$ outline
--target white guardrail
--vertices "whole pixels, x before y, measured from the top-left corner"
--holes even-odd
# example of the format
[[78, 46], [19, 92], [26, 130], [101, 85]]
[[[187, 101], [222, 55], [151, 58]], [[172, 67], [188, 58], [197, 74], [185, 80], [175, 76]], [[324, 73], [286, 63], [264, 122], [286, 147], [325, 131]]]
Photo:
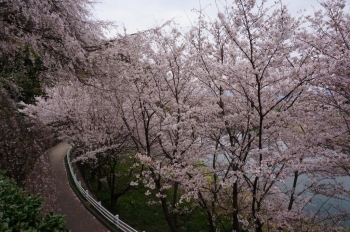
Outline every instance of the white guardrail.
[[123, 231], [126, 232], [136, 232], [138, 231], [132, 228], [132, 227], [120, 220], [118, 215], [114, 215], [111, 213], [101, 205], [101, 202], [97, 202], [91, 195], [90, 197], [88, 190], [85, 190], [81, 185], [81, 181], [78, 181], [76, 177], [76, 173], [75, 173], [71, 163], [70, 157], [72, 149], [73, 149], [71, 146], [67, 152], [67, 160], [69, 168], [70, 173], [73, 179], [75, 184], [81, 193], [87, 201], [91, 203], [98, 212], [99, 212], [107, 219], [118, 228]]

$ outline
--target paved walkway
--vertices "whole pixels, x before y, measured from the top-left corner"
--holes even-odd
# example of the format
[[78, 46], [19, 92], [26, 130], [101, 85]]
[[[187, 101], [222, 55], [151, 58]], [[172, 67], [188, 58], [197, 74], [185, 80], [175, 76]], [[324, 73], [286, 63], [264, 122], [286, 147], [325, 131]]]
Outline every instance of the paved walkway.
[[56, 213], [63, 214], [66, 221], [66, 227], [73, 232], [105, 232], [109, 230], [92, 215], [90, 213], [82, 204], [73, 191], [70, 187], [68, 182], [67, 175], [64, 163], [64, 157], [70, 146], [66, 143], [61, 143], [51, 149], [50, 154], [50, 160], [53, 176], [54, 174], [57, 196], [57, 201], [58, 209]]

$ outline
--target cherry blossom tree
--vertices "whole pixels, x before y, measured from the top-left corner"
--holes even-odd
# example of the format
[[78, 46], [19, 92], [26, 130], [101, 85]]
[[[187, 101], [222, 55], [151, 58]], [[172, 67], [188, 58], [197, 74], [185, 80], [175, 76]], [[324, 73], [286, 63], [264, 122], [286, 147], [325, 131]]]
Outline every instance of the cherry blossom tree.
[[[70, 143], [75, 149], [77, 153], [76, 161], [82, 166], [82, 175], [92, 180], [97, 180], [99, 190], [105, 187], [110, 194], [111, 198], [111, 207], [115, 207], [117, 203], [118, 198], [133, 188], [132, 181], [137, 183], [137, 178], [135, 177], [136, 159], [127, 154], [131, 148], [128, 133], [125, 129], [120, 112], [120, 108], [113, 92], [98, 89], [96, 83], [89, 86], [78, 81], [67, 84], [57, 85], [46, 90], [47, 94], [44, 98], [37, 98], [36, 105], [25, 105], [26, 107], [22, 112], [35, 119], [39, 119], [46, 125], [54, 129], [59, 139]], [[117, 166], [128, 161], [128, 166], [132, 166], [127, 170], [118, 170]], [[128, 181], [121, 180], [123, 176], [127, 176]], [[89, 176], [85, 175], [88, 171]]]
[[[313, 59], [313, 48], [302, 44], [297, 36], [301, 30], [302, 20], [291, 17], [284, 5], [280, 2], [273, 6], [268, 6], [266, 1], [245, 1], [237, 0], [231, 5], [224, 6], [216, 21], [209, 22], [200, 17], [198, 25], [191, 32], [193, 49], [196, 53], [199, 69], [195, 69], [195, 75], [203, 84], [208, 93], [207, 97], [212, 105], [212, 118], [207, 123], [207, 138], [215, 149], [208, 160], [214, 180], [208, 189], [200, 190], [202, 203], [213, 222], [218, 222], [220, 213], [229, 211], [233, 230], [240, 231], [253, 228], [258, 232], [270, 227], [292, 229], [295, 228], [303, 229], [303, 210], [309, 199], [303, 200], [303, 193], [315, 183], [308, 182], [301, 192], [295, 188], [301, 183], [300, 175], [313, 175], [313, 168], [317, 170], [316, 160], [323, 161], [331, 157], [337, 157], [337, 152], [319, 145], [315, 138], [321, 130], [323, 124], [311, 125], [310, 120], [314, 119], [317, 112], [308, 108], [312, 105], [312, 90], [316, 71]], [[220, 198], [220, 194], [231, 197]], [[325, 137], [331, 134], [323, 133]], [[294, 180], [288, 185], [288, 180]], [[301, 224], [292, 225], [297, 222]]]
[[[349, 148], [348, 144], [349, 126], [349, 69], [348, 65], [349, 41], [349, 13], [347, 13], [348, 5], [346, 1], [321, 1], [322, 8], [306, 18], [309, 24], [308, 30], [301, 34], [300, 40], [313, 49], [313, 59], [316, 66], [316, 73], [317, 77], [313, 91], [317, 100], [319, 114], [317, 116], [317, 125], [323, 128], [321, 135], [325, 135], [327, 131], [328, 136], [319, 136], [319, 143], [344, 155], [336, 157], [328, 157], [327, 162], [328, 165], [322, 167], [323, 173], [321, 174], [323, 177], [327, 176], [332, 184], [325, 187], [324, 182], [320, 182], [316, 191], [322, 191], [324, 195], [334, 195], [334, 198], [345, 199], [347, 200], [349, 196], [349, 190], [347, 185], [338, 181], [346, 176], [349, 176]], [[339, 217], [349, 216], [348, 210], [337, 208]]]
[[305, 34], [302, 40], [309, 46], [314, 48], [316, 54], [315, 59], [319, 66], [318, 73], [318, 83], [319, 89], [318, 93], [322, 104], [334, 110], [333, 115], [327, 119], [333, 120], [332, 125], [338, 125], [337, 129], [340, 133], [334, 137], [338, 142], [333, 140], [336, 144], [342, 146], [345, 151], [349, 152], [349, 148], [347, 140], [350, 131], [349, 122], [349, 103], [350, 97], [349, 86], [349, 53], [350, 49], [349, 40], [349, 35], [350, 29], [348, 24], [350, 16], [346, 11], [346, 1], [338, 0], [336, 1], [325, 1], [321, 3], [322, 9], [314, 13], [313, 17], [308, 15], [308, 19], [311, 25], [310, 33]]
[[2, 1], [0, 6], [2, 18], [1, 41], [1, 60], [5, 65], [15, 60], [14, 53], [23, 51], [26, 45], [39, 54], [45, 71], [45, 78], [53, 78], [59, 76], [62, 78], [67, 75], [67, 71], [73, 71], [74, 69], [82, 71], [84, 66], [86, 50], [93, 48], [100, 43], [102, 36], [102, 28], [106, 23], [93, 20], [91, 11], [93, 4], [88, 1], [24, 1], [17, 0], [13, 1]]
[[[196, 175], [200, 174], [192, 168], [198, 161], [197, 157], [202, 147], [198, 140], [198, 136], [196, 131], [198, 126], [195, 118], [198, 113], [197, 105], [200, 100], [197, 95], [198, 89], [195, 81], [191, 78], [190, 71], [191, 64], [187, 59], [187, 43], [176, 29], [168, 28], [164, 30], [158, 29], [129, 38], [129, 44], [138, 44], [140, 47], [133, 51], [130, 57], [130, 68], [126, 71], [125, 78], [127, 84], [127, 91], [124, 91], [124, 99], [122, 107], [123, 120], [134, 144], [135, 151], [139, 153], [137, 157], [148, 167], [143, 171], [142, 176], [145, 186], [151, 189], [146, 194], [154, 193], [160, 200], [165, 218], [171, 230], [176, 231], [187, 218], [179, 215], [189, 215], [193, 209], [184, 210], [181, 203], [185, 188], [192, 186]], [[145, 43], [139, 42], [147, 39]]]
[[102, 33], [102, 27], [106, 24], [92, 19], [90, 10], [91, 2], [87, 1], [20, 1], [4, 1], [0, 2], [1, 27], [0, 32], [0, 89], [2, 102], [1, 107], [1, 131], [3, 131], [1, 138], [2, 149], [1, 156], [1, 168], [18, 181], [24, 182], [28, 173], [37, 159], [38, 154], [43, 154], [50, 144], [50, 137], [41, 130], [42, 124], [30, 120], [18, 111], [17, 103], [20, 101], [33, 102], [34, 96], [43, 94], [42, 89], [47, 85], [51, 85], [57, 80], [74, 76], [83, 77], [82, 73], [87, 71], [85, 66], [86, 54], [97, 45], [101, 43]]

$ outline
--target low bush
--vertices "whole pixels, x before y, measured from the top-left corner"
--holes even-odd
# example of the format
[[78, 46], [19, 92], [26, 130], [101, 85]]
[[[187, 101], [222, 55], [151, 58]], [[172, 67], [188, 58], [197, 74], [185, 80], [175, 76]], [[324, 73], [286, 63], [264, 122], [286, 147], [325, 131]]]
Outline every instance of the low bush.
[[0, 231], [7, 232], [17, 232], [21, 231], [32, 232], [38, 231], [43, 232], [65, 232], [69, 231], [65, 227], [65, 222], [62, 216], [51, 213], [46, 214], [42, 213], [42, 200], [39, 196], [31, 195], [19, 188], [15, 182], [7, 177], [0, 171]]

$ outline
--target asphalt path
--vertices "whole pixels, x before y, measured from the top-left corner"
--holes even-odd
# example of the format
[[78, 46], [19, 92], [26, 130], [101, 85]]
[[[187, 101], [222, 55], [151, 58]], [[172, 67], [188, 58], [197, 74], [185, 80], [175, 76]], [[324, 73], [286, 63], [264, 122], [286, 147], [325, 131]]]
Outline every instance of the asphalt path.
[[109, 231], [106, 227], [95, 218], [84, 206], [80, 201], [71, 188], [68, 182], [67, 174], [66, 169], [64, 163], [64, 158], [70, 146], [69, 144], [65, 143], [61, 143], [51, 149], [49, 154], [52, 171], [55, 180], [57, 200], [57, 213], [63, 215], [66, 222], [66, 227], [73, 232], [105, 232]]

